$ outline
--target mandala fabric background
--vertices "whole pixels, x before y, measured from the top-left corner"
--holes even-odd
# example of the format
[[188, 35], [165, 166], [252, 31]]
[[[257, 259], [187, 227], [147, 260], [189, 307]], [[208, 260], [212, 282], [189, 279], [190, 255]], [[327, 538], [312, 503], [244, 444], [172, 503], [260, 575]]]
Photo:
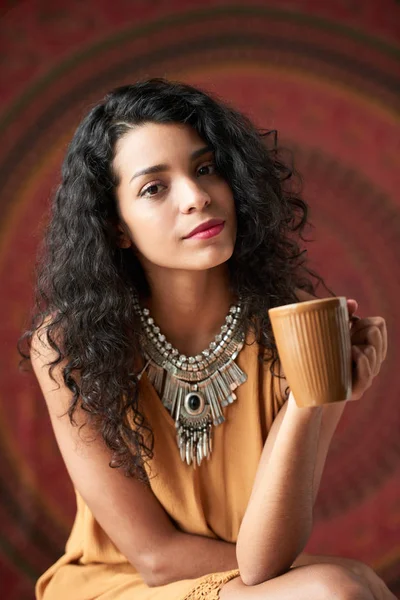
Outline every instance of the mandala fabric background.
[[398, 107], [400, 4], [394, 0], [334, 0], [324, 3], [313, 0], [230, 2], [206, 0], [112, 0], [60, 0], [4, 1], [1, 6], [0, 33], [3, 60], [1, 64], [1, 138], [0, 155], [1, 189], [0, 257], [1, 296], [0, 393], [0, 574], [2, 597], [12, 600], [32, 599], [34, 579], [62, 553], [75, 510], [72, 488], [55, 442], [42, 396], [33, 377], [18, 374], [16, 341], [26, 320], [32, 297], [34, 255], [40, 239], [50, 195], [58, 181], [60, 165], [67, 144], [81, 116], [110, 88], [146, 76], [168, 76], [207, 88], [246, 112], [260, 127], [278, 129], [281, 142], [295, 150], [296, 163], [305, 180], [304, 195], [310, 203], [314, 242], [308, 246], [311, 260], [337, 294], [358, 299], [360, 315], [384, 315], [388, 324], [390, 351], [379, 378], [360, 402], [349, 405], [331, 447], [316, 510], [316, 524], [307, 551], [352, 556], [371, 564], [396, 592], [400, 593], [400, 517], [399, 484], [400, 467], [399, 354], [400, 325], [397, 308], [400, 296], [399, 261], [400, 252], [399, 157], [400, 132]]

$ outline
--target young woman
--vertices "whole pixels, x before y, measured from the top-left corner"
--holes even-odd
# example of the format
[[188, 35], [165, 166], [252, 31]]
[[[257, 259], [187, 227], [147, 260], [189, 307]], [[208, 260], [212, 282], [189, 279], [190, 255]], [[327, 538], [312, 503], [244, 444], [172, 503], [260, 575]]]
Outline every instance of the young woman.
[[[63, 557], [38, 580], [37, 600], [178, 600], [199, 598], [309, 600], [325, 598], [380, 600], [394, 598], [381, 579], [365, 564], [346, 559], [302, 555], [312, 529], [314, 504], [330, 442], [345, 403], [318, 408], [298, 408], [281, 372], [267, 311], [271, 307], [307, 299], [316, 292], [298, 242], [307, 221], [307, 205], [289, 189], [290, 172], [279, 159], [276, 149], [243, 115], [191, 86], [156, 78], [114, 90], [82, 120], [68, 148], [46, 238], [38, 279], [37, 309], [31, 330], [22, 336], [29, 341], [31, 362], [47, 403], [54, 432], [77, 495], [77, 516]], [[351, 319], [354, 368], [353, 399], [360, 398], [378, 373], [388, 344], [383, 318]], [[349, 300], [349, 313], [354, 316], [358, 303]]]

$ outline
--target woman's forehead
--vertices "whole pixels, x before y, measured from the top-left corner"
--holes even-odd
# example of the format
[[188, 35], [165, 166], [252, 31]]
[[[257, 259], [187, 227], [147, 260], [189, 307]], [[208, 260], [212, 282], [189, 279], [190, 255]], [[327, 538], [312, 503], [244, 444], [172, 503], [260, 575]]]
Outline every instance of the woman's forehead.
[[132, 168], [139, 170], [158, 164], [170, 163], [179, 158], [189, 157], [195, 149], [201, 148], [205, 145], [204, 141], [192, 127], [186, 124], [166, 123], [146, 123], [138, 126], [134, 126], [117, 142], [114, 165], [119, 169]]

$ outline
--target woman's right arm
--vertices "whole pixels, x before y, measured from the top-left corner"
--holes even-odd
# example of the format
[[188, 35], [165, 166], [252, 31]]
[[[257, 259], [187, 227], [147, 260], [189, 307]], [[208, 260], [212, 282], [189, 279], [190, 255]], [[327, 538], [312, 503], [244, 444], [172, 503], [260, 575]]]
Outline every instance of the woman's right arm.
[[32, 365], [45, 399], [56, 439], [73, 484], [86, 503], [96, 520], [118, 549], [137, 570], [149, 586], [163, 585], [176, 580], [199, 577], [208, 573], [237, 568], [235, 545], [205, 537], [188, 534], [178, 531], [150, 489], [132, 477], [127, 477], [118, 469], [108, 467], [111, 455], [102, 438], [87, 425], [80, 429], [85, 420], [85, 412], [77, 410], [74, 416], [78, 426], [72, 426], [66, 413], [71, 401], [72, 393], [64, 384], [61, 373], [61, 364], [53, 372], [56, 382], [49, 376], [47, 363], [54, 360], [55, 352], [43, 341], [47, 338], [42, 332], [33, 336], [31, 351]]

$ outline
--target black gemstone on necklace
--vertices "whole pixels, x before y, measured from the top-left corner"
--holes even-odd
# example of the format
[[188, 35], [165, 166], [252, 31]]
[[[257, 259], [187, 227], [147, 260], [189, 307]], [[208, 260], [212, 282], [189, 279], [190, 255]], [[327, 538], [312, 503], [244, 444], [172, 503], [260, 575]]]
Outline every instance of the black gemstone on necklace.
[[191, 394], [189, 398], [188, 399], [188, 408], [191, 410], [195, 411], [199, 409], [201, 401], [199, 396], [196, 394]]

